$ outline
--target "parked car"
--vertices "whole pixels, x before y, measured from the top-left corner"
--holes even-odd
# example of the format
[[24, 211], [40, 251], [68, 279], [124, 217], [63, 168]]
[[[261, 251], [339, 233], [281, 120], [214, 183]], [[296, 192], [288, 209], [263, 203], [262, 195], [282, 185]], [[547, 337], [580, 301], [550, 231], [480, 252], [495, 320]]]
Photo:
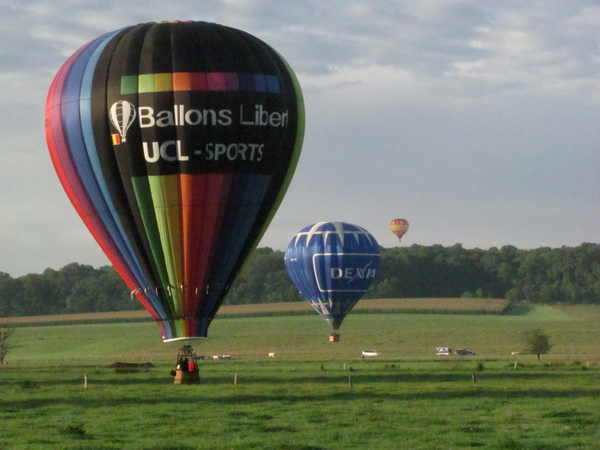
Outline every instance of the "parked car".
[[363, 351], [362, 352], [362, 357], [375, 357], [380, 355], [380, 353], [374, 350], [365, 350]]
[[458, 349], [460, 350], [456, 350], [455, 353], [456, 355], [463, 356], [476, 355], [476, 353], [472, 351], [465, 349]]

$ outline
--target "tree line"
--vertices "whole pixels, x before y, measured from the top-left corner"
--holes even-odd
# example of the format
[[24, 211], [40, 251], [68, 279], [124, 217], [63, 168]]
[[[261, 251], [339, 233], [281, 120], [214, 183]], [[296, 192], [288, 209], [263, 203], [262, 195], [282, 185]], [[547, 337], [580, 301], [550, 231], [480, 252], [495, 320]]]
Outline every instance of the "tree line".
[[[460, 243], [450, 247], [414, 245], [407, 247], [381, 248], [381, 263], [375, 279], [365, 298], [469, 297], [498, 298], [535, 303], [600, 304], [600, 244], [585, 243], [577, 247], [543, 248], [524, 250], [511, 246], [486, 249], [464, 249]], [[118, 311], [142, 308], [113, 268], [109, 265], [98, 268], [73, 262], [59, 270], [47, 269], [41, 274], [30, 274], [16, 278], [0, 271], [0, 317]], [[257, 249], [227, 295], [224, 304], [244, 304], [301, 301], [301, 296], [288, 277], [284, 263], [284, 252], [265, 247]]]

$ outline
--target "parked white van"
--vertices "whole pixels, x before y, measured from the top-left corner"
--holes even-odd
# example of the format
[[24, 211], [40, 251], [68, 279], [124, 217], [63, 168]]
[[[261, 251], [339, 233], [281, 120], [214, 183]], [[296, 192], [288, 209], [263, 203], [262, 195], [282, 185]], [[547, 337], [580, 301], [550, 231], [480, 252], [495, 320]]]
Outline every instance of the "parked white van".
[[436, 355], [439, 356], [451, 356], [452, 354], [451, 348], [445, 347], [437, 347], [436, 350]]

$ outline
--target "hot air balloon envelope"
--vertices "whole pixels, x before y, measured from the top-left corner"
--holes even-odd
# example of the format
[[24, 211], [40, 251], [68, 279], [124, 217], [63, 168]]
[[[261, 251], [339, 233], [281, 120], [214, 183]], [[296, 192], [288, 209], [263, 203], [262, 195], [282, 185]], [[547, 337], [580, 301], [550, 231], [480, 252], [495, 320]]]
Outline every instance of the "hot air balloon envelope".
[[292, 238], [285, 252], [285, 263], [289, 276], [302, 295], [331, 326], [334, 331], [338, 330], [344, 318], [368, 289], [373, 281], [379, 266], [380, 254], [378, 243], [369, 232], [358, 226], [342, 222], [321, 222], [303, 229]]
[[408, 231], [409, 227], [409, 223], [407, 220], [403, 219], [396, 219], [391, 221], [390, 226], [391, 229], [393, 233], [397, 236], [400, 241], [402, 237]]
[[196, 22], [142, 24], [108, 33], [80, 48], [59, 70], [49, 91], [46, 110], [46, 135], [51, 157], [64, 189], [85, 223], [126, 283], [158, 322], [164, 340], [205, 337], [209, 325], [245, 259], [256, 246], [282, 200], [299, 158], [304, 128], [303, 101], [296, 77], [281, 56], [265, 43], [245, 32], [215, 24]]

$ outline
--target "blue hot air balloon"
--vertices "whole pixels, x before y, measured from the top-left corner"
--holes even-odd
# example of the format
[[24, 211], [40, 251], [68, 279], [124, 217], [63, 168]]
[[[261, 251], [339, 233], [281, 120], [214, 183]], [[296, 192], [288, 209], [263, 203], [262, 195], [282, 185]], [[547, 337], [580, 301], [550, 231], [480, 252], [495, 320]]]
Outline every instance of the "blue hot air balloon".
[[376, 239], [366, 230], [358, 226], [342, 222], [320, 222], [303, 229], [292, 238], [285, 252], [285, 265], [291, 279], [302, 295], [329, 324], [333, 330], [330, 341], [339, 341], [338, 330], [344, 318], [368, 289], [376, 274], [380, 259], [380, 251]]

